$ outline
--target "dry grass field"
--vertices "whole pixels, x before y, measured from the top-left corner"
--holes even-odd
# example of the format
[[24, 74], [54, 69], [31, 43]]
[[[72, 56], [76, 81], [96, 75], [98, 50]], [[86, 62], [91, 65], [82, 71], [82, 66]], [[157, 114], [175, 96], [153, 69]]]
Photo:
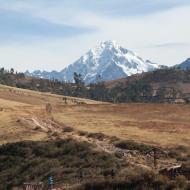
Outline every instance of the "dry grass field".
[[116, 136], [120, 138], [126, 139], [130, 139], [134, 140], [138, 142], [142, 142], [155, 145], [168, 146], [174, 146], [183, 145], [190, 146], [190, 106], [188, 105], [145, 104], [133, 104], [113, 105], [100, 105], [68, 106], [63, 109], [59, 109], [54, 113], [56, 120], [62, 121], [67, 125], [81, 130], [93, 132], [101, 132], [108, 135], [112, 136]]
[[[48, 94], [50, 93], [42, 93], [28, 90], [24, 90], [0, 85], [0, 140], [0, 144], [11, 142], [27, 140], [43, 140], [47, 138], [47, 134], [41, 131], [33, 130], [26, 125], [21, 124], [19, 121], [25, 118], [31, 118], [35, 116], [43, 117], [45, 111], [45, 107], [47, 103], [51, 104], [54, 109], [58, 106], [65, 107], [65, 100], [63, 96]], [[77, 98], [67, 97], [67, 104], [69, 105], [81, 103], [90, 104], [99, 104], [101, 103], [89, 100], [81, 99]]]
[[43, 131], [28, 127], [27, 122], [23, 123], [24, 118], [30, 119], [35, 121], [34, 117], [45, 117], [45, 105], [50, 102], [53, 107], [53, 111], [52, 114], [55, 121], [63, 123], [65, 125], [79, 130], [91, 132], [100, 132], [112, 136], [116, 136], [123, 139], [129, 139], [150, 144], [162, 146], [174, 146], [183, 145], [190, 146], [190, 106], [188, 105], [147, 104], [120, 104], [116, 105], [103, 103], [89, 100], [67, 97], [67, 105], [62, 96], [54, 95], [46, 93], [41, 93], [27, 90], [23, 90], [4, 86], [0, 86], [0, 144], [24, 140], [43, 140], [48, 138], [48, 134]]

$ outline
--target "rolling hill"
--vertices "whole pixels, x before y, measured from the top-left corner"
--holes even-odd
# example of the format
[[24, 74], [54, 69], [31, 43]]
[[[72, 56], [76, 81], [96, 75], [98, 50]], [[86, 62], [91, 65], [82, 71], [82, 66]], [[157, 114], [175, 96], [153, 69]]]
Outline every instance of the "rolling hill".
[[101, 102], [90, 100], [71, 97], [67, 97], [45, 93], [35, 92], [37, 91], [26, 90], [0, 85], [0, 117], [1, 121], [0, 128], [1, 133], [0, 138], [0, 144], [10, 142], [25, 140], [42, 140], [46, 135], [43, 133], [36, 131], [30, 131], [27, 127], [23, 127], [19, 121], [23, 118], [27, 117], [31, 118], [36, 115], [41, 114], [41, 118], [45, 114], [45, 110], [46, 104], [50, 103], [54, 107], [59, 107], [65, 106], [65, 102], [67, 105], [88, 104], [100, 104]]
[[115, 99], [119, 102], [137, 102], [172, 103], [190, 103], [190, 70], [183, 70], [176, 68], [168, 68], [166, 69], [161, 69], [154, 71], [141, 74], [134, 75], [130, 77], [112, 81], [110, 81], [105, 84], [107, 88], [111, 91], [115, 92], [112, 99], [116, 98]]
[[[77, 173], [79, 176], [81, 168], [88, 176], [88, 180], [99, 179], [95, 182], [101, 183], [103, 179], [110, 181], [109, 174], [114, 168], [115, 174], [118, 178], [113, 183], [124, 183], [118, 179], [135, 176], [136, 181], [145, 181], [148, 179], [143, 177], [143, 172], [146, 173], [154, 169], [154, 161], [152, 157], [148, 156], [146, 152], [156, 148], [170, 155], [167, 157], [162, 153], [158, 160], [158, 169], [175, 166], [189, 161], [190, 149], [189, 150], [190, 138], [189, 140], [190, 132], [189, 121], [190, 105], [138, 104], [114, 104], [106, 103], [85, 99], [63, 96], [21, 89], [0, 85], [0, 156], [0, 171], [0, 187], [3, 189], [9, 189], [15, 186], [20, 186], [23, 182], [40, 180], [45, 182], [48, 175], [53, 175], [56, 180], [56, 184], [67, 183], [71, 185], [75, 184]], [[133, 181], [125, 181], [127, 188]], [[154, 178], [150, 178], [151, 182], [154, 183]], [[52, 109], [47, 109], [50, 105]]]

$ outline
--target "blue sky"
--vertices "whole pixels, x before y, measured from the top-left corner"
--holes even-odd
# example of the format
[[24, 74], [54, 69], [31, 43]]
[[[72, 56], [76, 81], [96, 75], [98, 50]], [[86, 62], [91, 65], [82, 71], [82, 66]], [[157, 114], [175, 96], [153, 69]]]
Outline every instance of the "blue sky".
[[60, 70], [72, 63], [88, 50], [103, 41], [108, 40], [114, 40], [123, 46], [136, 52], [145, 59], [149, 59], [160, 64], [171, 65], [177, 64], [190, 56], [190, 28], [189, 24], [190, 16], [190, 0], [93, 0], [0, 0], [0, 67], [4, 66], [8, 68], [13, 67], [20, 71], [37, 69], [46, 70]]
[[70, 26], [66, 24], [62, 24], [56, 23], [51, 22], [42, 18], [37, 18], [29, 15], [25, 13], [21, 13], [14, 11], [4, 10], [0, 10], [0, 27], [1, 29], [0, 34], [0, 38], [1, 42], [9, 43], [14, 42], [20, 42], [20, 43], [28, 41], [49, 39], [57, 38], [57, 39], [61, 38], [65, 38], [85, 33], [89, 33], [93, 30], [90, 27], [88, 30], [88, 28], [76, 26]]

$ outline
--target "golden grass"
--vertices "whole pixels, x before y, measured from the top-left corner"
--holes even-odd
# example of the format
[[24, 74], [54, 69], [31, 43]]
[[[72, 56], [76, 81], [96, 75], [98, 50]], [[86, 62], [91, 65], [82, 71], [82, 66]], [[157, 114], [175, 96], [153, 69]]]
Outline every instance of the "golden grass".
[[70, 106], [66, 107], [62, 110], [58, 110], [54, 113], [54, 117], [59, 121], [64, 122], [66, 125], [71, 126], [79, 130], [94, 132], [101, 132], [113, 136], [113, 135], [124, 139], [131, 139], [140, 142], [159, 145], [164, 146], [170, 146], [185, 145], [190, 146], [190, 106], [188, 105], [144, 104], [133, 104], [113, 105], [95, 105], [94, 106], [86, 105], [78, 107], [74, 106]]
[[27, 105], [27, 104], [18, 103], [14, 101], [10, 101], [2, 99], [0, 99], [0, 125], [0, 144], [6, 143], [9, 142], [23, 141], [26, 140], [43, 140], [46, 135], [42, 134], [44, 133], [36, 132], [32, 131], [27, 128], [26, 128], [19, 124], [18, 119], [27, 115], [30, 111], [32, 107]]
[[[5, 85], [0, 85], [0, 98], [7, 100], [14, 101], [18, 103], [23, 103], [31, 105], [43, 105], [49, 102], [50, 103], [53, 105], [64, 105], [64, 100], [62, 99], [66, 96], [57, 95], [49, 93], [44, 93], [30, 90], [20, 89], [12, 87], [4, 86]], [[67, 98], [67, 102], [70, 106], [70, 104], [75, 104], [75, 100], [79, 102], [83, 102], [87, 104], [101, 104], [101, 102], [86, 99], [71, 97], [65, 97]]]
[[[58, 106], [65, 107], [65, 101], [63, 100], [63, 96], [56, 95], [48, 93], [42, 93], [29, 90], [20, 89], [11, 87], [3, 86], [5, 85], [0, 85], [0, 140], [0, 144], [24, 140], [42, 140], [47, 138], [47, 134], [37, 131], [32, 130], [26, 126], [21, 125], [18, 121], [21, 118], [27, 117], [31, 117], [34, 115], [39, 115], [45, 111], [45, 106], [47, 103], [51, 103], [53, 107], [60, 107]], [[75, 104], [78, 102], [83, 102], [87, 104], [99, 104], [102, 102], [91, 101], [91, 100], [69, 97], [67, 97], [67, 101], [68, 105], [71, 104]]]
[[[33, 130], [17, 122], [18, 119], [24, 117], [32, 117], [36, 115], [43, 117], [42, 113], [45, 112], [45, 106], [48, 101], [53, 105], [53, 115], [56, 120], [76, 129], [91, 132], [101, 132], [111, 136], [116, 136], [125, 139], [131, 139], [140, 142], [165, 146], [172, 146], [183, 145], [190, 146], [190, 105], [177, 105], [155, 104], [119, 104], [121, 105], [105, 104], [90, 100], [67, 97], [68, 101], [67, 105], [64, 104], [63, 96], [18, 89], [0, 85], [0, 144], [8, 142], [13, 142], [23, 140], [40, 140], [47, 139], [48, 135], [42, 132]], [[85, 105], [77, 105], [73, 101], [74, 100], [85, 102]]]

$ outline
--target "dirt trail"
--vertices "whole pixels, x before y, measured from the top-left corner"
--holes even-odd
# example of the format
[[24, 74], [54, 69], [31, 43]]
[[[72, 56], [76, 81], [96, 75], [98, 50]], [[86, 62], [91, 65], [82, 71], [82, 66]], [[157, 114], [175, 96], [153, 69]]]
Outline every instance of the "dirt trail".
[[[126, 150], [119, 148], [116, 147], [111, 139], [107, 138], [100, 139], [93, 137], [89, 137], [86, 135], [80, 135], [79, 132], [67, 126], [62, 123], [59, 123], [50, 118], [46, 117], [42, 117], [34, 116], [33, 117], [23, 118], [20, 121], [22, 124], [34, 130], [40, 130], [46, 133], [52, 134], [55, 134], [59, 136], [57, 137], [64, 138], [72, 138], [80, 142], [87, 142], [95, 146], [95, 150], [105, 152], [110, 154], [119, 155], [119, 159], [123, 159], [124, 160], [132, 165], [138, 165], [143, 167], [149, 169], [153, 168], [153, 159], [150, 155], [145, 155], [136, 150]], [[159, 160], [159, 164], [158, 169], [165, 167], [169, 167], [178, 164], [170, 160], [164, 160], [166, 159], [163, 160]], [[54, 135], [52, 135], [51, 139], [52, 138], [54, 138]], [[70, 132], [66, 130], [71, 129]]]

